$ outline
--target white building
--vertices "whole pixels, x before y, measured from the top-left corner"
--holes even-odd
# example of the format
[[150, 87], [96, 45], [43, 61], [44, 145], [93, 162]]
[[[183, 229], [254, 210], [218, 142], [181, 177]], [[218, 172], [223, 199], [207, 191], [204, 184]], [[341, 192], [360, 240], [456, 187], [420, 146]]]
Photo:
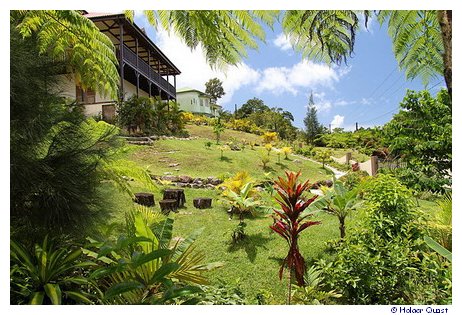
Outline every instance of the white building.
[[183, 88], [176, 91], [176, 99], [179, 106], [181, 110], [198, 114], [203, 114], [209, 116], [214, 117], [218, 116], [218, 113], [221, 108], [221, 106], [213, 103], [212, 98], [207, 94], [201, 91], [195, 89], [187, 88]]

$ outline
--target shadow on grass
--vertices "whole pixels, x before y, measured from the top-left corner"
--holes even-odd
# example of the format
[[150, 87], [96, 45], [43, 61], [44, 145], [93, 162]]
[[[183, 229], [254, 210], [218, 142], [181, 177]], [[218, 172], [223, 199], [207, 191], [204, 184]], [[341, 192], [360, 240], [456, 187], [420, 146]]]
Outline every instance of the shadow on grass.
[[221, 157], [220, 156], [220, 161], [223, 161], [228, 163], [232, 163], [232, 159], [225, 156]]
[[254, 262], [256, 258], [259, 246], [265, 250], [269, 249], [264, 245], [271, 240], [271, 237], [263, 236], [261, 232], [253, 235], [248, 235], [241, 241], [235, 244], [230, 244], [228, 247], [228, 252], [235, 252], [240, 250], [244, 250], [250, 262]]
[[269, 166], [265, 166], [264, 168], [263, 166], [263, 170], [266, 172], [275, 172], [275, 169]]
[[277, 165], [282, 169], [288, 169], [288, 165], [280, 162], [276, 163], [276, 165]]
[[318, 168], [320, 171], [324, 171], [326, 175], [335, 175], [334, 172], [326, 167], [322, 167], [322, 166]]

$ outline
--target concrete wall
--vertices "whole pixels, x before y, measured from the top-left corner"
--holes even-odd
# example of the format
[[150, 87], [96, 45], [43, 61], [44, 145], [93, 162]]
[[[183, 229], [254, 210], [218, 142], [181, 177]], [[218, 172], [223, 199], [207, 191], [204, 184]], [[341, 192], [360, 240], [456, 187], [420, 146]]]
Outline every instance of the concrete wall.
[[[61, 95], [70, 99], [75, 100], [76, 98], [76, 84], [75, 79], [67, 75], [59, 75], [56, 86], [52, 89]], [[111, 104], [115, 101], [107, 96], [100, 95], [99, 93], [96, 93], [95, 98], [95, 104], [84, 104], [84, 114], [87, 116], [101, 116], [103, 108], [103, 105]], [[133, 95], [136, 95], [136, 86], [125, 80], [124, 81], [125, 99], [127, 99]], [[139, 90], [139, 96], [148, 97], [148, 93], [140, 89]]]

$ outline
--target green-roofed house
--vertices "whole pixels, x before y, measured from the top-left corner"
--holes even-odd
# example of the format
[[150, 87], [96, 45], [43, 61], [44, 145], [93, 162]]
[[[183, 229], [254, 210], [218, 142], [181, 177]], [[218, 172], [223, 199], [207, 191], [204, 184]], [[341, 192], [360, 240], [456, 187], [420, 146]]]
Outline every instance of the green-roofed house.
[[179, 105], [180, 109], [186, 112], [190, 112], [196, 114], [201, 114], [212, 117], [218, 117], [219, 111], [222, 107], [218, 104], [214, 104], [210, 96], [203, 92], [195, 89], [189, 88], [182, 88], [176, 90], [176, 100]]

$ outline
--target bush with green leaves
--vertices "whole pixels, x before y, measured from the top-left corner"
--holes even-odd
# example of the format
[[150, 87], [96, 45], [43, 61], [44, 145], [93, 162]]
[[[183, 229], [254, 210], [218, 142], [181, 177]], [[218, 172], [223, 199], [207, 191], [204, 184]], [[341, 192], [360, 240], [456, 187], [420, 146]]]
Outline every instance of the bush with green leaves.
[[363, 220], [357, 222], [357, 228], [335, 247], [336, 255], [329, 261], [319, 261], [318, 265], [323, 271], [325, 285], [330, 289], [339, 289], [342, 296], [338, 301], [345, 304], [446, 304], [451, 302], [452, 274], [450, 262], [442, 259], [430, 250], [424, 241], [425, 229], [421, 214], [417, 212], [411, 202], [411, 192], [396, 179], [389, 175], [380, 175], [369, 181], [364, 190], [364, 197], [367, 203], [363, 213], [357, 216]]
[[440, 192], [444, 191], [444, 185], [451, 185], [452, 153], [452, 103], [448, 91], [443, 89], [434, 97], [426, 90], [418, 92], [409, 90], [400, 105], [402, 110], [394, 116], [392, 120], [385, 125], [383, 129], [384, 137], [392, 155], [399, 157], [402, 161], [407, 162], [406, 170], [398, 170], [397, 175], [407, 186], [417, 190], [428, 190]]
[[343, 176], [339, 178], [339, 181], [343, 183], [345, 187], [349, 190], [353, 189], [357, 187], [368, 178], [369, 174], [365, 171], [358, 170], [360, 171], [350, 171], [346, 174]]
[[98, 301], [100, 294], [99, 290], [94, 282], [89, 279], [85, 274], [94, 263], [87, 260], [83, 256], [80, 247], [65, 245], [59, 246], [53, 241], [49, 241], [46, 236], [41, 244], [36, 244], [30, 249], [11, 239], [10, 248], [10, 265], [11, 304], [52, 304], [56, 305], [63, 304], [93, 304]]
[[196, 231], [185, 239], [172, 239], [173, 219], [165, 217], [161, 214], [140, 206], [126, 213], [126, 234], [120, 236], [116, 242], [106, 241], [101, 242], [92, 239], [84, 252], [102, 266], [92, 273], [90, 278], [97, 280], [101, 289], [104, 293], [103, 303], [114, 304], [174, 304], [176, 299], [181, 298], [183, 304], [197, 303], [197, 301], [189, 299], [188, 296], [203, 291], [196, 285], [203, 285], [208, 282], [203, 273], [220, 265], [203, 263], [204, 255], [196, 251], [193, 244], [202, 230]]

